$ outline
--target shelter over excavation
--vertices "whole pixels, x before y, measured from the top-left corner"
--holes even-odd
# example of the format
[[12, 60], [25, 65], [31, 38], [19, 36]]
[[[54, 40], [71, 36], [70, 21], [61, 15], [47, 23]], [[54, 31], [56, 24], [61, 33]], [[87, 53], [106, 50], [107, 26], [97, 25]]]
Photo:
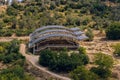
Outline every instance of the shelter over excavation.
[[66, 47], [66, 48], [71, 49], [76, 49], [80, 46], [79, 45], [78, 41], [83, 40], [87, 38], [82, 31], [81, 32], [79, 28], [70, 28], [70, 29], [63, 26], [51, 25], [53, 26], [44, 26], [35, 30], [34, 32], [30, 34], [29, 48], [33, 50], [33, 53], [35, 53], [47, 48], [54, 49], [58, 49]]

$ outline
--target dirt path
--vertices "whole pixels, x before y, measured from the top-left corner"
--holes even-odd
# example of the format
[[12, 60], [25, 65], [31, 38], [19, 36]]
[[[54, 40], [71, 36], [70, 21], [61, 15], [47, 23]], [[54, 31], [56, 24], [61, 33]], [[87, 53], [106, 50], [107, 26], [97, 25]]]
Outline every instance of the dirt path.
[[23, 56], [25, 56], [27, 61], [28, 61], [35, 67], [50, 75], [53, 77], [59, 78], [57, 79], [60, 80], [72, 80], [66, 77], [61, 76], [49, 71], [45, 68], [40, 66], [38, 63], [39, 56], [34, 55], [30, 54], [32, 55], [29, 55], [25, 53], [26, 49], [26, 45], [25, 44], [21, 44], [20, 47], [20, 52], [21, 52]]
[[12, 39], [24, 40], [29, 40], [29, 36], [24, 36], [22, 37], [0, 37], [0, 42], [8, 42], [14, 40]]

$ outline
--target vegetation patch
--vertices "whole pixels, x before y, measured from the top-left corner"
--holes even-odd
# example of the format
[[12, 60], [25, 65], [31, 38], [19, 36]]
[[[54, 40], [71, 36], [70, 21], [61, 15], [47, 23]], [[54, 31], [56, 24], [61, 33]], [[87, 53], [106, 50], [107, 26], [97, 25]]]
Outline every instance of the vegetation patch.
[[[108, 0], [112, 2], [117, 6], [113, 6], [109, 5], [108, 7], [105, 3], [107, 1], [103, 0], [89, 0], [85, 1], [81, 0], [44, 0], [46, 1], [39, 0], [35, 0], [27, 1], [29, 0], [25, 0], [21, 3], [20, 4], [14, 1], [11, 6], [8, 6], [5, 12], [1, 13], [0, 12], [0, 32], [2, 32], [1, 30], [4, 29], [6, 30], [6, 34], [8, 34], [10, 33], [8, 29], [14, 30], [18, 30], [18, 33], [15, 33], [19, 36], [23, 36], [23, 34], [28, 34], [25, 32], [29, 32], [26, 30], [32, 30], [38, 28], [42, 26], [51, 25], [62, 25], [68, 27], [79, 27], [83, 29], [85, 27], [86, 28], [90, 27], [94, 29], [107, 28], [110, 24], [111, 23], [120, 21], [120, 14], [119, 16], [120, 10], [119, 0]], [[20, 31], [22, 29], [26, 31]], [[4, 36], [8, 36], [6, 35], [1, 35]]]
[[31, 76], [26, 73], [24, 69], [25, 61], [25, 57], [20, 54], [19, 49], [20, 41], [16, 40], [14, 40], [10, 42], [0, 42], [0, 62], [2, 62], [7, 65], [7, 68], [5, 69], [0, 70], [0, 80], [34, 80], [34, 77]]
[[57, 72], [69, 72], [73, 70], [78, 66], [85, 65], [89, 63], [89, 59], [87, 55], [84, 53], [81, 54], [81, 53], [76, 54], [78, 53], [71, 53], [69, 56], [68, 53], [66, 51], [56, 52], [49, 50], [43, 50], [45, 51], [41, 51], [40, 54], [39, 63], [44, 66], [47, 67], [49, 67], [50, 70]]
[[85, 68], [85, 66], [80, 66], [75, 69], [74, 70], [70, 72], [70, 75], [73, 80], [109, 80], [111, 76], [112, 72], [111, 69], [113, 65], [113, 60], [111, 56], [101, 53], [97, 53], [95, 57], [94, 64], [95, 66], [96, 64], [96, 67], [92, 67], [89, 69]]
[[119, 22], [117, 23], [112, 23], [106, 30], [106, 35], [108, 39], [116, 40], [120, 39], [120, 23]]

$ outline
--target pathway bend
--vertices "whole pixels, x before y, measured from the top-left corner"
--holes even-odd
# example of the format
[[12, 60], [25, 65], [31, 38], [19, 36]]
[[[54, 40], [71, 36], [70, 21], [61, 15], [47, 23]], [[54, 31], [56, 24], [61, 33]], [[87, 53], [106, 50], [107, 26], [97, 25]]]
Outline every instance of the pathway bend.
[[34, 55], [30, 54], [31, 55], [26, 54], [26, 45], [24, 44], [20, 44], [20, 53], [24, 56], [25, 56], [27, 61], [28, 61], [35, 67], [48, 74], [54, 77], [58, 78], [58, 80], [72, 80], [70, 78], [59, 75], [47, 70], [46, 68], [42, 67], [38, 64], [39, 56]]

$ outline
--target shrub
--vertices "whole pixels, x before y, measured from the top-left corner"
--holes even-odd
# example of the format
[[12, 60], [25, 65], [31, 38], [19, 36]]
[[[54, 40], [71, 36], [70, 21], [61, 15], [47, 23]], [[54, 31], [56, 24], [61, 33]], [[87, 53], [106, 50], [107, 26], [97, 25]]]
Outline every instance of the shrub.
[[4, 61], [3, 60], [5, 56], [4, 54], [0, 54], [0, 61]]
[[114, 50], [115, 48], [114, 53], [116, 56], [120, 56], [120, 43], [115, 45], [114, 46]]
[[5, 47], [0, 46], [0, 53], [3, 53], [5, 49], [3, 48]]
[[91, 72], [93, 72], [99, 76], [101, 78], [105, 79], [111, 76], [111, 72], [112, 74], [111, 70], [107, 69], [105, 69], [98, 67], [97, 68], [93, 67], [92, 69], [91, 67]]
[[78, 48], [79, 54], [86, 54], [86, 49], [84, 47], [80, 47]]
[[[2, 46], [3, 47], [3, 49], [1, 48], [1, 50], [2, 52], [1, 52], [2, 54], [0, 54], [0, 61], [3, 61], [3, 63], [11, 63], [11, 62], [14, 62], [18, 60], [25, 60], [25, 57], [21, 55], [19, 52], [19, 43], [21, 43], [18, 40], [14, 40], [10, 42], [7, 42], [7, 43], [0, 43], [0, 46]], [[3, 50], [3, 49], [5, 49]]]
[[80, 66], [78, 67], [70, 73], [71, 78], [74, 80], [98, 80], [98, 76], [92, 72], [91, 72], [88, 70], [83, 66]]
[[0, 80], [34, 80], [34, 77], [31, 76], [25, 73], [24, 68], [18, 65], [15, 65], [9, 68], [5, 69], [4, 69], [0, 71]]
[[89, 38], [86, 40], [91, 41], [94, 39], [94, 35], [91, 29], [89, 28], [86, 33], [86, 36]]
[[11, 6], [10, 5], [7, 9], [7, 14], [11, 16], [17, 16], [18, 12], [16, 9]]
[[0, 29], [4, 28], [6, 25], [3, 21], [0, 21]]
[[11, 6], [16, 9], [18, 10], [22, 10], [21, 11], [25, 8], [21, 5], [18, 5], [18, 3], [14, 2]]
[[4, 63], [9, 63], [13, 61], [13, 57], [10, 53], [10, 55], [5, 56], [3, 60]]
[[112, 57], [109, 55], [101, 53], [97, 53], [95, 57], [95, 64], [100, 65], [98, 66], [104, 69], [108, 69], [112, 67], [114, 62]]
[[30, 29], [32, 30], [22, 29], [20, 30], [16, 30], [15, 32], [17, 36], [27, 36], [34, 30]]
[[109, 39], [115, 40], [120, 39], [120, 23], [119, 22], [117, 23], [112, 23], [106, 30], [106, 37]]
[[13, 30], [5, 29], [0, 29], [0, 36], [11, 36], [13, 34]]
[[75, 69], [78, 65], [79, 66], [83, 65], [88, 64], [89, 60], [87, 55], [85, 54], [79, 54], [73, 53], [70, 55], [68, 55], [66, 51], [64, 52], [62, 51], [58, 53], [59, 52], [55, 52], [50, 50], [43, 50], [42, 52], [41, 50], [39, 61], [40, 64], [44, 66], [49, 67], [49, 69], [53, 70], [51, 71], [64, 72], [68, 72]]

